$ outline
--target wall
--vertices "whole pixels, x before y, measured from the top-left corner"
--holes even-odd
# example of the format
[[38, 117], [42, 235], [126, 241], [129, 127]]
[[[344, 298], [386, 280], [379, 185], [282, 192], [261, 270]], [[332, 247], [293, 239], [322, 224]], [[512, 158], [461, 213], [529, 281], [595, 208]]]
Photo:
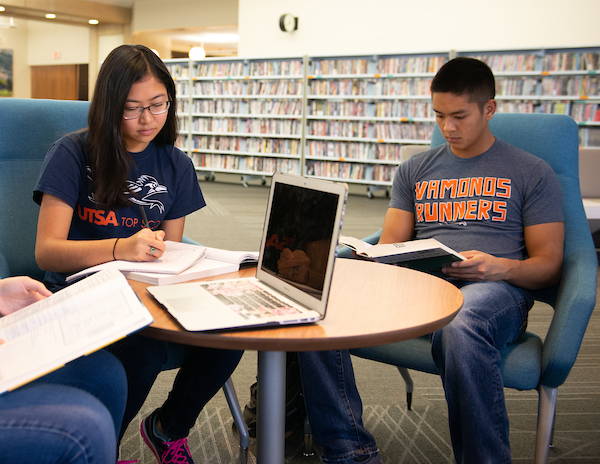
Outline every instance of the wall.
[[[600, 28], [597, 23], [600, 16], [600, 0], [506, 0], [502, 1], [458, 0], [452, 2], [437, 0], [419, 2], [404, 0], [297, 0], [239, 0], [239, 55], [244, 57], [318, 55], [413, 52], [437, 51], [568, 47], [600, 45]], [[286, 12], [299, 17], [299, 28], [291, 34], [279, 30], [279, 16]]]
[[47, 65], [78, 64], [89, 63], [90, 59], [89, 48], [90, 50], [90, 35], [88, 26], [72, 26], [47, 22], [33, 21], [29, 21], [28, 50], [28, 63], [30, 66], [37, 65]]
[[0, 48], [13, 49], [13, 97], [20, 98], [28, 98], [31, 93], [31, 84], [30, 69], [27, 60], [27, 42], [28, 28], [27, 21], [14, 19], [17, 27], [8, 29], [0, 29]]

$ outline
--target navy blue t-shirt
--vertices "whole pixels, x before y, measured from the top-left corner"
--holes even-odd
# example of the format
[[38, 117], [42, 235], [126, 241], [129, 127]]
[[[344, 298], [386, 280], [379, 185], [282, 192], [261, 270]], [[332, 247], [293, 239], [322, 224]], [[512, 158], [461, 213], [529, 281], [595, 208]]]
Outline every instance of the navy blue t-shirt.
[[[127, 193], [132, 206], [107, 209], [99, 206], [94, 200], [91, 174], [85, 154], [87, 138], [87, 131], [64, 136], [52, 146], [46, 155], [38, 181], [33, 193], [34, 200], [40, 205], [43, 193], [48, 193], [61, 199], [74, 209], [73, 217], [68, 236], [70, 240], [86, 240], [130, 237], [142, 228], [140, 205], [144, 207], [150, 227], [156, 230], [162, 221], [180, 218], [206, 206], [191, 159], [178, 149], [170, 145], [162, 145], [151, 142], [145, 150], [139, 153], [131, 153], [134, 162], [129, 171], [127, 184], [133, 195]], [[65, 286], [65, 274], [46, 272], [45, 283], [54, 288]]]

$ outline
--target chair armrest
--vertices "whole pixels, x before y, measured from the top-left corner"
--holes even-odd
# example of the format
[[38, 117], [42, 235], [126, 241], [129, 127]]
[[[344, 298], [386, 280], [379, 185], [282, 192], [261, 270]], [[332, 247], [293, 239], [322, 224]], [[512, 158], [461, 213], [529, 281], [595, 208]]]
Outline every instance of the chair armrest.
[[201, 244], [186, 236], [183, 236], [181, 242], [183, 243], [195, 245], [201, 245]]
[[8, 263], [5, 258], [3, 253], [0, 250], [0, 279], [2, 279], [11, 275], [10, 270]]
[[598, 263], [596, 254], [593, 245], [584, 246], [569, 255], [563, 264], [563, 273], [554, 307], [555, 313], [543, 344], [542, 355], [542, 371], [541, 384], [555, 388], [563, 384], [575, 362], [583, 337], [596, 302], [596, 298]]

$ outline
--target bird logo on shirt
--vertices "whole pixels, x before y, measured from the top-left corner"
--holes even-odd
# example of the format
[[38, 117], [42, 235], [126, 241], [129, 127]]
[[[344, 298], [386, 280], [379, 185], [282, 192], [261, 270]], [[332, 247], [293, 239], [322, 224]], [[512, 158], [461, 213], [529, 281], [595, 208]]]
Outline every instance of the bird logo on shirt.
[[134, 203], [140, 205], [147, 206], [151, 209], [157, 207], [162, 214], [165, 208], [163, 203], [160, 200], [153, 198], [154, 196], [167, 193], [168, 191], [167, 187], [160, 184], [155, 177], [148, 175], [142, 175], [135, 181], [126, 181], [130, 192], [135, 195], [129, 199]]

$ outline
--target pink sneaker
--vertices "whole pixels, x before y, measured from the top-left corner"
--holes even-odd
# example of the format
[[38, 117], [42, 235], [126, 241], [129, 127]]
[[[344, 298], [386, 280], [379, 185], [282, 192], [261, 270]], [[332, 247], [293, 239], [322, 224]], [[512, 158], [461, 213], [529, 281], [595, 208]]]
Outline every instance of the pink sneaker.
[[140, 431], [145, 443], [150, 447], [157, 459], [159, 464], [175, 464], [194, 464], [187, 444], [187, 438], [183, 438], [169, 442], [163, 440], [155, 436], [153, 432], [153, 422], [156, 411], [141, 422]]

